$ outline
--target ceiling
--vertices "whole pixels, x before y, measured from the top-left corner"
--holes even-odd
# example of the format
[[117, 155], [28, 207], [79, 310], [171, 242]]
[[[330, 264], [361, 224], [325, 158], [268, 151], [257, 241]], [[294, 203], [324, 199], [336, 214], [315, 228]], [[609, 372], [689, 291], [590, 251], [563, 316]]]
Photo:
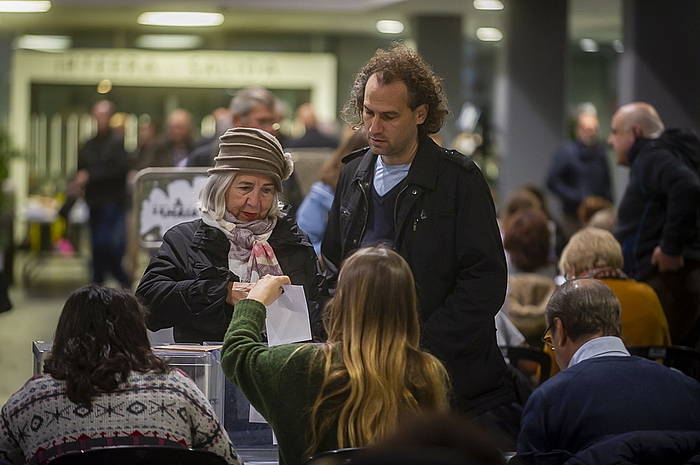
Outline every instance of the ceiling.
[[[195, 2], [151, 0], [54, 0], [50, 12], [31, 14], [14, 14], [0, 13], [0, 31], [27, 34], [66, 33], [76, 30], [96, 30], [135, 31], [139, 33], [182, 32], [182, 28], [168, 28], [138, 25], [135, 20], [141, 12], [150, 10], [215, 11], [225, 14], [225, 22], [215, 31], [345, 34], [369, 34], [380, 35], [375, 28], [376, 21], [382, 19], [395, 19], [403, 21], [407, 28], [403, 36], [410, 35], [410, 20], [413, 16], [426, 14], [441, 15], [462, 15], [464, 35], [473, 38], [478, 27], [502, 27], [505, 11], [479, 11], [474, 8], [471, 0], [236, 0], [202, 0]], [[574, 40], [587, 37], [603, 42], [621, 38], [620, 0], [570, 0], [570, 37]], [[507, 11], [509, 0], [503, 0]]]

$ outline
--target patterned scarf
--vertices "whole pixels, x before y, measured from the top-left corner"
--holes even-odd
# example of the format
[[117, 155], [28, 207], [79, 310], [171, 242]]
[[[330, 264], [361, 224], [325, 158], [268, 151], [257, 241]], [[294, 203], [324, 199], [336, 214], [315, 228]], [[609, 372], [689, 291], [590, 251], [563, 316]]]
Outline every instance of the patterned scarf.
[[229, 240], [231, 244], [228, 258], [247, 263], [245, 276], [239, 276], [240, 282], [250, 282], [254, 272], [260, 277], [268, 274], [275, 275], [282, 275], [283, 273], [273, 250], [267, 241], [277, 223], [277, 218], [266, 218], [249, 222], [243, 222], [227, 211], [222, 219], [217, 221], [212, 218], [208, 211], [199, 210], [204, 223], [221, 230]]
[[599, 279], [610, 278], [629, 279], [625, 273], [621, 269], [617, 268], [607, 267], [601, 267], [589, 270], [577, 276], [577, 278], [590, 278]]

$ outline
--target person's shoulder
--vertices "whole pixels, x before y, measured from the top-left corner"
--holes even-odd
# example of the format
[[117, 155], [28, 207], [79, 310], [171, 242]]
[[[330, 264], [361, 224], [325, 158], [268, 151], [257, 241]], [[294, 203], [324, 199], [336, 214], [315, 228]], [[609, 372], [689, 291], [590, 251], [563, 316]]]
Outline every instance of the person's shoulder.
[[170, 237], [181, 236], [185, 235], [190, 236], [196, 232], [200, 227], [205, 226], [201, 219], [195, 219], [189, 221], [183, 222], [173, 226], [165, 232], [164, 237]]
[[351, 152], [345, 156], [340, 160], [344, 165], [348, 165], [354, 162], [353, 164], [357, 164], [364, 154], [366, 154], [370, 147], [364, 147]]
[[448, 149], [435, 144], [433, 150], [434, 154], [442, 164], [444, 169], [453, 170], [456, 166], [459, 172], [471, 173], [478, 171], [478, 167], [471, 158], [454, 149]]

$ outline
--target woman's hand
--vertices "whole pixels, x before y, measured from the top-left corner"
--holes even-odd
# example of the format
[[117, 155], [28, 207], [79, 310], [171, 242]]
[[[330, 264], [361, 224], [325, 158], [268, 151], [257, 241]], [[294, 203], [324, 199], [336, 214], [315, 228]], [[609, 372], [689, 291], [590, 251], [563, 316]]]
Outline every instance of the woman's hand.
[[254, 283], [229, 282], [228, 291], [226, 299], [226, 302], [230, 304], [230, 305], [234, 305], [240, 300], [247, 298], [250, 291], [254, 286]]
[[280, 286], [291, 284], [291, 282], [288, 276], [282, 276], [266, 275], [257, 282], [247, 296], [248, 299], [256, 300], [266, 306], [270, 305], [273, 302], [282, 294], [282, 287]]

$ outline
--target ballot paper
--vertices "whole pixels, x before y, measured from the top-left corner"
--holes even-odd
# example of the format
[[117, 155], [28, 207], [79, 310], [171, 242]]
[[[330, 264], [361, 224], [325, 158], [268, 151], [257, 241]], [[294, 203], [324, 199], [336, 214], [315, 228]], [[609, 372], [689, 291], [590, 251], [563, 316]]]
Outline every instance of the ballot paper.
[[[309, 314], [303, 286], [299, 285], [282, 285], [284, 291], [277, 300], [267, 307], [266, 328], [268, 343], [269, 347], [280, 345], [311, 340], [311, 334]], [[251, 404], [249, 414], [249, 423], [266, 423], [265, 419]], [[273, 433], [273, 444], [277, 443]]]
[[309, 314], [303, 286], [299, 285], [282, 285], [284, 291], [277, 300], [267, 307], [266, 328], [269, 347], [280, 345], [311, 340], [311, 334]]

